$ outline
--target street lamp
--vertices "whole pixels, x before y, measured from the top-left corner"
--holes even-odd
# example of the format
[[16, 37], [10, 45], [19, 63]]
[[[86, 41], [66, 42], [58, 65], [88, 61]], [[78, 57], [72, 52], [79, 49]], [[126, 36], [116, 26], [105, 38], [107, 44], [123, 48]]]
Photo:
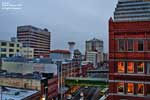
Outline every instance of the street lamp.
[[45, 97], [42, 97], [42, 100], [46, 100]]

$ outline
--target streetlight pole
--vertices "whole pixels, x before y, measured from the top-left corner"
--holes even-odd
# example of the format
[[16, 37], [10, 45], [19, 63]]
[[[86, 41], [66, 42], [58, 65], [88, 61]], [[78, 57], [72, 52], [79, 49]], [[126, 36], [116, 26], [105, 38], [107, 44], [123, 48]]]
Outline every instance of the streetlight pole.
[[2, 100], [2, 87], [0, 87], [1, 99]]
[[62, 91], [62, 61], [57, 61], [56, 64], [57, 64], [57, 68], [58, 80], [58, 91], [60, 94], [60, 96], [61, 100], [62, 100], [63, 96]]

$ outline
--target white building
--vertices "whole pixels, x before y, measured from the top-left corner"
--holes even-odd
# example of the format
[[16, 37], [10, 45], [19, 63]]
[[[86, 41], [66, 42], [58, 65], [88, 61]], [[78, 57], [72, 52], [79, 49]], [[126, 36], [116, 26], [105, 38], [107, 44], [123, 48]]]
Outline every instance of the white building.
[[100, 60], [98, 59], [100, 59], [98, 55], [98, 52], [87, 52], [86, 57], [86, 61], [88, 61], [94, 64], [92, 65], [96, 68], [98, 63], [100, 63]]
[[6, 70], [11, 73], [23, 73], [23, 74], [36, 72], [45, 73], [54, 73], [56, 76], [57, 72], [57, 65], [55, 64], [44, 64], [40, 63], [42, 64], [38, 63], [31, 63], [17, 62], [3, 62], [2, 66], [2, 70]]
[[39, 91], [35, 90], [20, 89], [16, 88], [4, 87], [5, 91], [2, 91], [2, 87], [0, 87], [0, 100], [28, 100], [33, 98], [31, 97], [35, 97], [35, 95], [39, 94]]
[[53, 61], [64, 61], [68, 59], [70, 59], [71, 53], [69, 50], [62, 50], [56, 49], [58, 50], [54, 50], [50, 51], [50, 57], [52, 60]]
[[104, 45], [103, 41], [95, 38], [92, 39], [87, 41], [86, 42], [85, 48], [86, 46], [85, 50], [86, 48], [86, 54], [87, 56], [87, 52], [97, 52], [97, 53], [99, 60], [98, 62], [103, 62], [103, 50], [104, 52], [103, 48], [104, 50]]

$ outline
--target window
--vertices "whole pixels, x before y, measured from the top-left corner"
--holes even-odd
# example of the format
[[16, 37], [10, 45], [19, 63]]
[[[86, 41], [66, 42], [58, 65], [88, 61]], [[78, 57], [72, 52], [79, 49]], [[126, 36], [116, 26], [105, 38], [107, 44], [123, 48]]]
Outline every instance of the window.
[[14, 47], [14, 43], [10, 43], [9, 45], [10, 47]]
[[118, 72], [120, 73], [124, 73], [125, 71], [125, 62], [118, 62]]
[[147, 74], [150, 74], [150, 62], [147, 62]]
[[138, 40], [138, 51], [143, 51], [144, 49], [144, 41], [142, 40]]
[[17, 47], [20, 47], [19, 43], [18, 45], [17, 43]]
[[128, 62], [127, 65], [127, 72], [130, 73], [134, 73], [134, 62]]
[[134, 90], [134, 84], [130, 83], [128, 83], [127, 92], [129, 94], [133, 94]]
[[122, 39], [118, 41], [119, 47], [119, 51], [124, 51], [125, 49], [125, 41]]
[[7, 57], [6, 54], [1, 54], [2, 59], [3, 57]]
[[150, 40], [147, 40], [147, 50], [150, 51]]
[[9, 54], [9, 57], [13, 57], [13, 54]]
[[138, 94], [143, 95], [144, 93], [144, 84], [138, 84]]
[[1, 48], [1, 52], [7, 52], [7, 49], [5, 48]]
[[20, 52], [19, 48], [18, 50], [17, 48], [17, 52]]
[[128, 42], [128, 51], [133, 51], [133, 40], [129, 39], [131, 40], [128, 40], [127, 44]]
[[118, 88], [117, 86], [118, 92], [119, 93], [124, 93], [124, 83], [118, 83]]
[[7, 46], [7, 43], [5, 42], [1, 42], [1, 46]]
[[144, 73], [144, 62], [138, 62], [137, 65], [137, 72], [140, 73]]
[[14, 49], [9, 49], [9, 52], [14, 52]]
[[147, 95], [150, 95], [150, 84], [147, 84]]

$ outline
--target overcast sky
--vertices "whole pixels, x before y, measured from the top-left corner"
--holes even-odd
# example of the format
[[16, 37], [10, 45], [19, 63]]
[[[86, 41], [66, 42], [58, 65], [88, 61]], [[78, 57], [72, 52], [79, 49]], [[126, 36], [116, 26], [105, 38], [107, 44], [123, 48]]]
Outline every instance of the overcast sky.
[[[52, 33], [51, 42], [51, 49], [68, 49], [67, 41], [72, 41], [76, 42], [76, 48], [80, 49], [83, 53], [85, 46], [85, 41], [93, 38], [94, 37], [100, 39], [104, 41], [105, 52], [109, 51], [108, 50], [108, 21], [111, 16], [113, 16], [113, 12], [114, 12], [117, 1], [118, 0], [1, 0], [0, 3], [1, 3], [0, 10], [0, 39], [3, 40], [9, 40], [11, 36], [12, 37], [16, 36], [16, 34], [17, 26], [24, 25], [32, 25], [41, 28], [46, 28]], [[4, 3], [8, 3], [13, 4], [21, 4], [20, 10], [9, 9], [9, 10], [4, 9]]]

